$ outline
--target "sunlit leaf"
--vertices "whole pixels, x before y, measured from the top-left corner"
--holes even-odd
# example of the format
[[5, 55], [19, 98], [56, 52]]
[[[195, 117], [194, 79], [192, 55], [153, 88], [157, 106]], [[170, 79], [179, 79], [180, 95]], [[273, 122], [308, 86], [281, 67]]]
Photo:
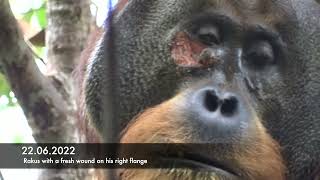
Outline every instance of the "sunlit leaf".
[[23, 139], [25, 139], [20, 135], [16, 135], [13, 140], [13, 143], [23, 143]]
[[10, 90], [10, 88], [5, 78], [1, 73], [0, 75], [0, 96], [3, 95], [9, 96]]
[[34, 11], [35, 15], [37, 16], [38, 22], [40, 26], [42, 29], [46, 27], [47, 23], [46, 15], [46, 11], [45, 7], [41, 7], [41, 8]]

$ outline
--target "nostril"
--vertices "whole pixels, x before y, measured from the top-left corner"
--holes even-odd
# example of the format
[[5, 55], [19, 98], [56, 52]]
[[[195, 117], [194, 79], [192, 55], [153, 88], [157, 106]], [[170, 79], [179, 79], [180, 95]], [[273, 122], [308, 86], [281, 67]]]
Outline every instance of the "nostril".
[[204, 105], [207, 110], [211, 112], [213, 112], [217, 110], [219, 106], [219, 99], [216, 94], [214, 90], [209, 90], [205, 92], [205, 94]]
[[238, 101], [236, 97], [232, 96], [232, 97], [227, 98], [223, 100], [223, 102], [221, 106], [221, 113], [226, 116], [231, 116], [235, 114], [237, 110], [238, 105]]

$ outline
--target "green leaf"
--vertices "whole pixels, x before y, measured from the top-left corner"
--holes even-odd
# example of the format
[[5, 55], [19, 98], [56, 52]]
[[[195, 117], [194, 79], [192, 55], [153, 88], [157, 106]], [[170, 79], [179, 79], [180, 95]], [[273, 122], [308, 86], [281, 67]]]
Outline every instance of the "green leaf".
[[34, 11], [34, 14], [37, 16], [38, 22], [41, 28], [43, 29], [47, 26], [46, 11], [45, 6], [42, 6], [42, 7]]
[[9, 96], [10, 90], [10, 88], [4, 76], [5, 75], [0, 74], [0, 96], [3, 95]]
[[25, 139], [20, 135], [16, 135], [13, 140], [13, 143], [23, 143], [23, 139]]
[[45, 56], [45, 48], [41, 46], [34, 46], [33, 50], [34, 50], [37, 55], [42, 58], [43, 57]]
[[0, 74], [0, 97], [2, 96], [6, 96], [8, 99], [9, 100], [8, 104], [5, 105], [5, 107], [0, 107], [0, 110], [9, 106], [15, 106], [18, 104], [13, 101], [14, 97], [11, 97], [10, 95], [11, 89], [5, 78], [3, 74]]

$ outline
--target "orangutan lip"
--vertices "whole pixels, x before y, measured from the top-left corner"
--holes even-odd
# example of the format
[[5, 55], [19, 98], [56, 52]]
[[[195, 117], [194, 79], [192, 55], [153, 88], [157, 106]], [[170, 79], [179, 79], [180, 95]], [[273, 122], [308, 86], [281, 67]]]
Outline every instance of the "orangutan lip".
[[238, 177], [240, 176], [230, 168], [219, 162], [205, 157], [198, 154], [188, 153], [186, 154], [184, 154], [183, 157], [175, 156], [171, 156], [163, 158], [171, 162], [173, 164], [177, 167], [184, 167], [196, 170], [218, 171], [220, 172], [227, 173], [233, 176]]

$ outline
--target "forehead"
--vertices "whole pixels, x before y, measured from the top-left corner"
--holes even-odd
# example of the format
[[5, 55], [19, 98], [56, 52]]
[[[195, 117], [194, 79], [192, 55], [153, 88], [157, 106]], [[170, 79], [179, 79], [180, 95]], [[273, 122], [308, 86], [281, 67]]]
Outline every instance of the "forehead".
[[[291, 4], [291, 0], [176, 0], [179, 1], [185, 1], [191, 4], [201, 4], [203, 5], [201, 10], [208, 10], [212, 9], [222, 14], [228, 15], [228, 16], [242, 24], [245, 23], [258, 23], [273, 26], [284, 23], [288, 20], [288, 17], [292, 17], [294, 11], [292, 9]], [[119, 13], [131, 0], [119, 0], [116, 6], [115, 13]], [[164, 2], [168, 0], [157, 0]], [[140, 1], [141, 3], [145, 3], [145, 1]]]
[[242, 24], [245, 23], [253, 23], [257, 22], [262, 23], [266, 25], [275, 25], [280, 24], [286, 21], [286, 20], [290, 15], [290, 11], [292, 14], [290, 2], [286, 0], [203, 0], [206, 9], [212, 9], [228, 16]]

